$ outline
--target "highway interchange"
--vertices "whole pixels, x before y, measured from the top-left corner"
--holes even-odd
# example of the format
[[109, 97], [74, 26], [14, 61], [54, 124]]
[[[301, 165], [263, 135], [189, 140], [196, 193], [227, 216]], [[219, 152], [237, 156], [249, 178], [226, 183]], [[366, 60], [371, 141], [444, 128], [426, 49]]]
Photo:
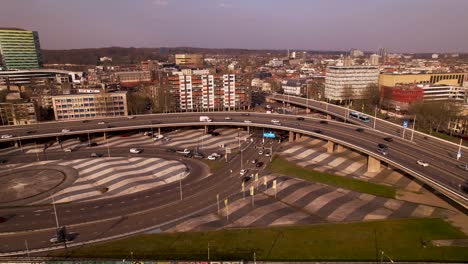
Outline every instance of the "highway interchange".
[[[104, 124], [98, 124], [100, 120], [61, 122], [3, 128], [0, 134], [10, 134], [15, 137], [0, 141], [19, 140], [25, 142], [46, 137], [53, 138], [59, 136], [95, 134], [114, 131], [127, 131], [163, 127], [174, 127], [203, 125], [222, 126], [263, 127], [267, 130], [289, 130], [330, 140], [373, 156], [418, 177], [421, 176], [438, 184], [449, 191], [463, 207], [467, 207], [467, 194], [460, 191], [459, 186], [468, 180], [468, 172], [456, 167], [462, 162], [468, 163], [468, 159], [463, 156], [459, 162], [450, 155], [457, 147], [450, 144], [440, 144], [415, 133], [413, 141], [399, 138], [394, 125], [378, 121], [376, 128], [384, 133], [367, 127], [363, 132], [356, 131], [356, 126], [335, 121], [321, 122], [317, 119], [297, 120], [295, 116], [251, 113], [247, 116], [238, 112], [212, 112], [208, 113], [180, 113], [137, 116], [132, 119], [123, 117], [106, 119]], [[206, 177], [208, 173], [205, 167], [196, 160], [182, 158], [177, 154], [168, 153], [160, 146], [145, 147], [143, 153], [134, 155], [182, 160], [190, 169], [190, 175], [182, 180], [183, 200], [180, 200], [179, 183], [173, 183], [151, 190], [106, 200], [56, 205], [61, 225], [66, 225], [70, 231], [80, 234], [73, 243], [77, 243], [126, 234], [130, 232], [154, 229], [216, 207], [216, 193], [222, 198], [238, 193], [241, 179], [239, 173], [240, 155], [232, 155], [221, 171]], [[0, 209], [0, 215], [13, 215], [8, 221], [0, 224], [0, 252], [7, 252], [24, 250], [24, 241], [27, 240], [32, 250], [51, 246], [48, 241], [55, 231], [55, 222], [51, 206]], [[65, 154], [60, 151], [47, 153], [49, 159], [65, 159], [88, 158], [91, 152], [107, 153], [105, 146], [100, 146], [95, 149], [85, 149]], [[36, 160], [36, 154], [21, 154], [7, 158], [12, 162], [31, 162]], [[129, 156], [128, 147], [110, 149], [112, 156]], [[389, 147], [389, 155], [381, 156], [377, 151], [378, 143], [386, 143]], [[199, 115], [208, 115], [214, 120], [210, 123], [199, 123]], [[256, 156], [256, 151], [252, 148], [247, 148], [243, 157]], [[422, 167], [415, 162], [422, 159], [430, 163], [429, 167]], [[281, 127], [270, 123], [273, 118], [281, 121]], [[394, 142], [387, 142], [382, 139], [389, 136], [393, 138]], [[70, 129], [69, 133], [62, 133], [62, 129]], [[233, 120], [224, 120], [228, 115]], [[253, 123], [244, 123], [246, 119]], [[317, 129], [323, 133], [317, 134]]]

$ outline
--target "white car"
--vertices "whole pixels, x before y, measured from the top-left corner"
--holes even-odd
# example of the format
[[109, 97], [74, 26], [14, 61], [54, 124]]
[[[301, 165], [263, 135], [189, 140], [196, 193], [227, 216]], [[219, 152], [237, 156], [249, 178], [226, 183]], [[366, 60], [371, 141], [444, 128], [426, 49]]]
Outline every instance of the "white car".
[[66, 133], [72, 131], [69, 129], [62, 129], [62, 133]]
[[98, 122], [99, 125], [104, 125], [106, 123], [103, 121]]
[[418, 164], [424, 167], [430, 166], [429, 165], [429, 163], [422, 160], [418, 160], [417, 163]]
[[248, 171], [247, 169], [242, 169], [241, 171], [240, 169], [240, 174], [241, 176], [245, 175]]
[[252, 123], [252, 121], [248, 120], [244, 120], [244, 123]]
[[259, 150], [258, 153], [259, 155], [263, 155], [263, 150]]
[[266, 158], [267, 157], [270, 157], [272, 155], [269, 153], [265, 153]]
[[230, 117], [226, 117], [223, 119], [228, 120], [232, 120], [232, 118]]
[[210, 155], [206, 158], [209, 160], [216, 160], [216, 157]]
[[188, 149], [183, 149], [185, 150], [179, 150], [176, 152], [183, 154], [189, 154], [192, 152]]
[[221, 155], [217, 153], [211, 153], [213, 154], [209, 155], [217, 158], [221, 157]]
[[5, 135], [1, 135], [1, 139], [5, 139], [13, 137], [13, 135], [7, 134]]
[[71, 148], [68, 148], [64, 149], [64, 152], [72, 152], [72, 149]]
[[142, 152], [142, 149], [135, 148], [131, 148], [133, 149], [130, 149], [130, 153], [138, 154]]
[[126, 118], [130, 119], [134, 119], [136, 117], [132, 116], [129, 116]]
[[154, 141], [162, 139], [165, 137], [163, 135], [159, 134], [160, 135], [155, 135], [153, 138], [153, 140], [156, 140]]

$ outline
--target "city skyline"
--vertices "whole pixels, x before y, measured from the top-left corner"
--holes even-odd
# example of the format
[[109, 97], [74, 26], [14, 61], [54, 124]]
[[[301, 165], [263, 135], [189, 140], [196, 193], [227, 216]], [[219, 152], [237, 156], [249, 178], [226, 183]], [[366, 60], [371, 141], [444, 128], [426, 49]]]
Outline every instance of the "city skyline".
[[198, 47], [203, 48], [327, 50], [345, 51], [355, 48], [375, 53], [379, 48], [385, 47], [391, 52], [418, 53], [445, 52], [468, 52], [468, 36], [464, 35], [464, 25], [468, 25], [468, 17], [464, 16], [464, 10], [468, 9], [468, 1], [455, 0], [373, 1], [369, 0], [341, 1], [267, 1], [263, 0], [253, 1], [205, 0], [199, 1], [175, 0], [143, 0], [135, 3], [127, 0], [93, 2], [88, 0], [76, 2], [51, 0], [26, 1], [6, 1], [2, 4], [1, 27], [11, 27], [22, 28], [40, 32], [42, 49], [68, 49], [95, 48], [115, 46], [126, 47]]

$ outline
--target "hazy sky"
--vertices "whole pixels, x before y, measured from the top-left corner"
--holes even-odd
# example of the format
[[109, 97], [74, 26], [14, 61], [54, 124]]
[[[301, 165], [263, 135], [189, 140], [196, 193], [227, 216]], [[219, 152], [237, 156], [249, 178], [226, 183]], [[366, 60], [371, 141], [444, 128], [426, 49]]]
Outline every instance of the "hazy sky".
[[387, 47], [390, 52], [468, 52], [468, 0], [0, 0], [0, 27], [19, 27], [39, 31], [42, 48], [51, 49], [89, 48], [115, 46], [130, 47], [165, 47], [184, 46], [215, 48], [288, 49], [343, 50], [356, 48], [368, 51], [375, 51], [381, 47]]

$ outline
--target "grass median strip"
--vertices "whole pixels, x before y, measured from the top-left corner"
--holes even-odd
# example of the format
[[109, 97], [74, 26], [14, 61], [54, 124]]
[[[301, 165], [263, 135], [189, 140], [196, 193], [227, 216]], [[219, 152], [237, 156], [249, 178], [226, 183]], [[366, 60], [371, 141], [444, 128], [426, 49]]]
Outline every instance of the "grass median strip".
[[329, 185], [347, 189], [359, 192], [366, 193], [378, 196], [390, 198], [395, 198], [396, 191], [394, 188], [365, 181], [341, 176], [320, 172], [304, 168], [296, 165], [279, 156], [275, 156], [272, 163], [268, 165], [269, 172], [283, 174], [286, 176], [297, 177], [309, 181], [317, 182]]
[[257, 260], [319, 261], [380, 261], [380, 249], [394, 261], [433, 261], [462, 262], [468, 260], [468, 249], [461, 247], [436, 247], [431, 245], [429, 241], [437, 239], [456, 239], [466, 237], [463, 233], [441, 219], [434, 219], [411, 219], [378, 221], [344, 224], [326, 224], [307, 226], [279, 227], [226, 230], [204, 232], [196, 232], [142, 235], [121, 240], [75, 248], [68, 249], [66, 253], [54, 252], [56, 256], [66, 256], [76, 258], [99, 258], [130, 259], [130, 251], [135, 259], [180, 260], [207, 260], [208, 244], [210, 248], [210, 260], [238, 260], [251, 261], [255, 251]]

